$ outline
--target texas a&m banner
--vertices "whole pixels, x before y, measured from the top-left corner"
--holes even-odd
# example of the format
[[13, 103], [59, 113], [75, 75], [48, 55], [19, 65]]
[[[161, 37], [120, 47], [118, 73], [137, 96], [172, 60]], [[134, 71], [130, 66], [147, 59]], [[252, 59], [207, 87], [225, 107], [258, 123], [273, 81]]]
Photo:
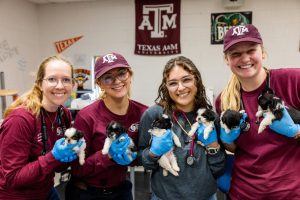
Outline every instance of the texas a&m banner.
[[135, 54], [144, 55], [166, 55], [177, 54], [181, 53], [180, 42], [180, 0], [135, 0], [136, 18], [136, 35]]

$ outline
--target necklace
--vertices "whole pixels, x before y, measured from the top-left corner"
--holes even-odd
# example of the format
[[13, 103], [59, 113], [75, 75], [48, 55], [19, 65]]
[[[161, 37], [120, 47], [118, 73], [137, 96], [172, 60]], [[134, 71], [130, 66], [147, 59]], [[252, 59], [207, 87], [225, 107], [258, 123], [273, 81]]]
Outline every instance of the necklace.
[[49, 120], [51, 124], [51, 130], [54, 131], [54, 122], [56, 122], [57, 115], [57, 111], [55, 117], [53, 121], [52, 122], [51, 117], [45, 109], [45, 112], [47, 116], [47, 117]]
[[[183, 131], [187, 134], [185, 135], [189, 135], [189, 134], [183, 127], [179, 122], [175, 114], [175, 110], [173, 113], [173, 117], [174, 119], [181, 129]], [[191, 128], [192, 126], [192, 125], [184, 112], [181, 112], [182, 116], [183, 115], [190, 126]]]

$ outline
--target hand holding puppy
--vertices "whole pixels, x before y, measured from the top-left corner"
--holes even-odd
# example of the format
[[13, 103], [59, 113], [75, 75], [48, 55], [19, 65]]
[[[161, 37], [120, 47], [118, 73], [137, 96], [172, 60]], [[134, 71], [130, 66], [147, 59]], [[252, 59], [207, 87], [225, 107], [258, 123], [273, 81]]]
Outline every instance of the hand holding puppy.
[[[233, 128], [228, 134], [225, 130], [221, 125], [220, 136], [221, 140], [225, 143], [230, 144], [232, 144], [239, 136], [241, 132], [241, 130], [240, 126], [236, 128]], [[240, 118], [240, 122], [239, 126], [240, 125], [245, 122], [245, 121], [247, 117], [247, 113], [243, 113], [243, 115], [241, 119]]]
[[300, 126], [299, 124], [295, 124], [291, 117], [287, 111], [285, 107], [283, 110], [283, 117], [279, 120], [274, 120], [270, 126], [269, 124], [270, 129], [271, 129], [277, 133], [288, 137], [294, 137], [300, 130]]
[[77, 159], [77, 155], [75, 151], [72, 149], [79, 143], [64, 145], [65, 140], [66, 139], [62, 138], [56, 141], [54, 146], [51, 152], [56, 160], [60, 161], [61, 162], [71, 162], [76, 159]]
[[164, 135], [160, 137], [152, 135], [152, 140], [150, 150], [151, 153], [157, 156], [161, 156], [169, 151], [170, 151], [174, 144], [173, 143], [172, 137], [172, 133], [171, 129], [168, 129]]
[[117, 139], [113, 141], [109, 149], [109, 155], [117, 164], [122, 165], [129, 165], [132, 161], [136, 159], [137, 155], [137, 153], [136, 152], [131, 154], [131, 157], [127, 154], [127, 150], [130, 144], [130, 139], [128, 135], [129, 134], [121, 134]]
[[205, 126], [203, 123], [199, 123], [199, 124], [198, 128], [196, 132], [198, 140], [206, 146], [214, 142], [217, 142], [217, 133], [216, 128], [213, 128], [213, 129], [208, 135], [207, 139], [204, 138], [204, 132], [206, 127]]

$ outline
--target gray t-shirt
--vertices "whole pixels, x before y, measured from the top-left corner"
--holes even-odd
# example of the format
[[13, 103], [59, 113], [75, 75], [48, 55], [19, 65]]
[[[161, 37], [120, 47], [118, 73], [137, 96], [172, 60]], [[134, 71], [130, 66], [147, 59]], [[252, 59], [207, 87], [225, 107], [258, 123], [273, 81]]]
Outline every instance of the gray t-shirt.
[[[156, 159], [149, 156], [150, 140], [151, 137], [149, 131], [151, 124], [163, 112], [162, 107], [155, 105], [146, 110], [141, 119], [139, 130], [139, 148], [142, 154], [141, 161], [145, 169], [152, 170], [151, 179], [151, 187], [155, 195], [164, 200], [170, 199], [175, 200], [202, 200], [207, 199], [216, 192], [217, 188], [215, 176], [217, 176], [224, 171], [225, 165], [225, 153], [222, 148], [217, 154], [213, 155], [207, 154], [204, 147], [194, 142], [194, 152], [195, 162], [191, 167], [186, 163], [186, 159], [190, 154], [191, 139], [187, 135], [173, 118], [173, 132], [179, 137], [182, 147], [175, 147], [174, 152], [180, 169], [179, 176], [175, 176], [169, 173], [166, 177], [163, 174], [163, 170], [158, 164]], [[188, 132], [190, 129], [190, 125], [182, 113], [176, 113], [176, 118], [183, 128]], [[185, 113], [185, 115], [192, 124], [196, 116], [196, 112]]]

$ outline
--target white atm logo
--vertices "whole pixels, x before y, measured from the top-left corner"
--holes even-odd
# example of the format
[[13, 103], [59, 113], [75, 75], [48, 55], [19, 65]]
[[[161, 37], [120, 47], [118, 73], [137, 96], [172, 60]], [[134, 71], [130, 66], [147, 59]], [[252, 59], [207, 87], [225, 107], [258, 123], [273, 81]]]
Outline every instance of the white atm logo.
[[[161, 38], [166, 37], [165, 34], [164, 30], [168, 30], [169, 28], [174, 29], [176, 28], [176, 20], [177, 14], [172, 14], [173, 13], [174, 11], [174, 4], [163, 4], [159, 5], [144, 5], [143, 8], [143, 20], [139, 26], [138, 27], [139, 30], [145, 30], [146, 27], [148, 31], [149, 30], [153, 30], [151, 32], [151, 38]], [[154, 24], [151, 24], [149, 18], [149, 14], [150, 12], [154, 12]], [[168, 15], [163, 15], [162, 12], [166, 12], [166, 13], [171, 15], [170, 19]]]

